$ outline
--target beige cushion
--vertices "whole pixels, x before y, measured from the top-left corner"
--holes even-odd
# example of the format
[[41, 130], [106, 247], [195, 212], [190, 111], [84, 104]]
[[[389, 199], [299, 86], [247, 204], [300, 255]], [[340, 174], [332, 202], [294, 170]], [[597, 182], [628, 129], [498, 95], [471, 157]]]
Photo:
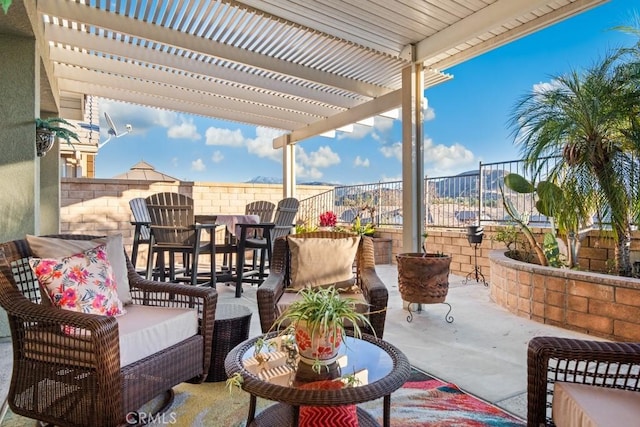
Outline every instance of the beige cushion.
[[640, 418], [640, 392], [594, 386], [590, 385], [561, 382], [555, 382], [552, 406], [552, 417], [555, 424], [559, 427], [605, 427], [609, 426], [613, 427], [637, 425]]
[[291, 256], [291, 289], [296, 290], [313, 287], [341, 283], [337, 287], [353, 285], [353, 265], [361, 236], [338, 238], [322, 238], [289, 236], [288, 240]]
[[192, 309], [146, 306], [135, 304], [127, 307], [127, 314], [116, 318], [119, 326], [120, 358], [121, 367], [132, 363], [178, 343], [198, 333], [198, 319], [196, 310]]
[[106, 248], [107, 256], [113, 270], [117, 287], [118, 298], [126, 305], [131, 304], [132, 300], [129, 287], [128, 272], [126, 264], [126, 259], [124, 254], [123, 239], [121, 233], [104, 238], [99, 238], [92, 240], [73, 240], [27, 235], [26, 239], [33, 253], [40, 258], [60, 258], [75, 254], [93, 248], [99, 244], [106, 243]]
[[[127, 314], [116, 318], [119, 329], [120, 367], [126, 366], [198, 334], [198, 320], [196, 310], [192, 309], [132, 305], [127, 308]], [[91, 350], [91, 337], [87, 330], [79, 330], [74, 340], [60, 332], [56, 332], [37, 327], [28, 329], [25, 335], [25, 358], [64, 365], [68, 364], [80, 366], [95, 366], [95, 357]]]

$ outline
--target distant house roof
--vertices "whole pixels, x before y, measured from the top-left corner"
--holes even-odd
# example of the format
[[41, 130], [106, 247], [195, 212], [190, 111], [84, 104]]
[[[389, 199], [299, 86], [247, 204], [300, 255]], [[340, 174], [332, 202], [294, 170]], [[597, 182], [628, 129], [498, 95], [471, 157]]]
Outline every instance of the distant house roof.
[[122, 174], [114, 176], [115, 179], [140, 180], [170, 182], [175, 182], [180, 180], [166, 174], [156, 171], [152, 165], [143, 161], [141, 161], [132, 166], [130, 170]]

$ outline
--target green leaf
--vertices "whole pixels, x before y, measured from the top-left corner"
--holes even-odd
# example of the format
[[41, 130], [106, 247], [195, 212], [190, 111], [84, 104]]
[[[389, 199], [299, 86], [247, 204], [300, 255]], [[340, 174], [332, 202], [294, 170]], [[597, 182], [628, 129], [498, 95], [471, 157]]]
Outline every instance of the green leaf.
[[9, 6], [11, 5], [12, 1], [13, 0], [0, 0], [0, 4], [5, 14], [9, 13], [8, 12]]
[[506, 186], [512, 190], [522, 194], [534, 193], [535, 189], [533, 185], [523, 177], [519, 175], [514, 173], [510, 173], [504, 177], [504, 181]]
[[549, 217], [555, 216], [558, 207], [562, 206], [564, 203], [564, 194], [561, 188], [552, 182], [546, 181], [541, 181], [538, 185], [536, 191], [538, 195], [539, 199], [536, 203], [536, 208], [540, 213]]

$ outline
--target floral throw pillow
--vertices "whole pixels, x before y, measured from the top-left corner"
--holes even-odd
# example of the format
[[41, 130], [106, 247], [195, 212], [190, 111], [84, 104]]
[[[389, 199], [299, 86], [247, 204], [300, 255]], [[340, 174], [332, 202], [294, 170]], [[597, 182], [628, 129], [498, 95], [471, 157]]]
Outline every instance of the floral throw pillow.
[[118, 316], [126, 313], [118, 296], [113, 271], [106, 254], [106, 245], [102, 244], [96, 247], [77, 254], [61, 258], [32, 258], [28, 261], [38, 280], [40, 285], [49, 297], [53, 305], [62, 309], [85, 313], [113, 316]]

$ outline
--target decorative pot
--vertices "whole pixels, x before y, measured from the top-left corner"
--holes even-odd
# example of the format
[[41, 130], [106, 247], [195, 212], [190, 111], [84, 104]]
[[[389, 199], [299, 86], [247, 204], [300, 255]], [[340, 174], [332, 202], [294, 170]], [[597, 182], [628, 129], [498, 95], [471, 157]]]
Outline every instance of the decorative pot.
[[483, 227], [475, 225], [473, 226], [468, 226], [467, 229], [467, 238], [469, 243], [472, 244], [481, 244], [483, 240]]
[[448, 293], [449, 284], [448, 279], [450, 269], [451, 257], [437, 254], [407, 253], [396, 255], [398, 270], [398, 279], [399, 291], [403, 300], [413, 303], [418, 303], [431, 304], [444, 302]]
[[313, 366], [317, 361], [323, 365], [331, 364], [337, 360], [339, 348], [342, 342], [342, 335], [331, 330], [325, 331], [317, 328], [313, 333], [309, 330], [305, 321], [300, 321], [296, 324], [295, 331], [295, 338], [298, 349], [298, 353], [300, 357], [300, 361]]
[[36, 151], [38, 157], [42, 157], [53, 147], [55, 136], [53, 132], [47, 129], [40, 128], [36, 128]]

